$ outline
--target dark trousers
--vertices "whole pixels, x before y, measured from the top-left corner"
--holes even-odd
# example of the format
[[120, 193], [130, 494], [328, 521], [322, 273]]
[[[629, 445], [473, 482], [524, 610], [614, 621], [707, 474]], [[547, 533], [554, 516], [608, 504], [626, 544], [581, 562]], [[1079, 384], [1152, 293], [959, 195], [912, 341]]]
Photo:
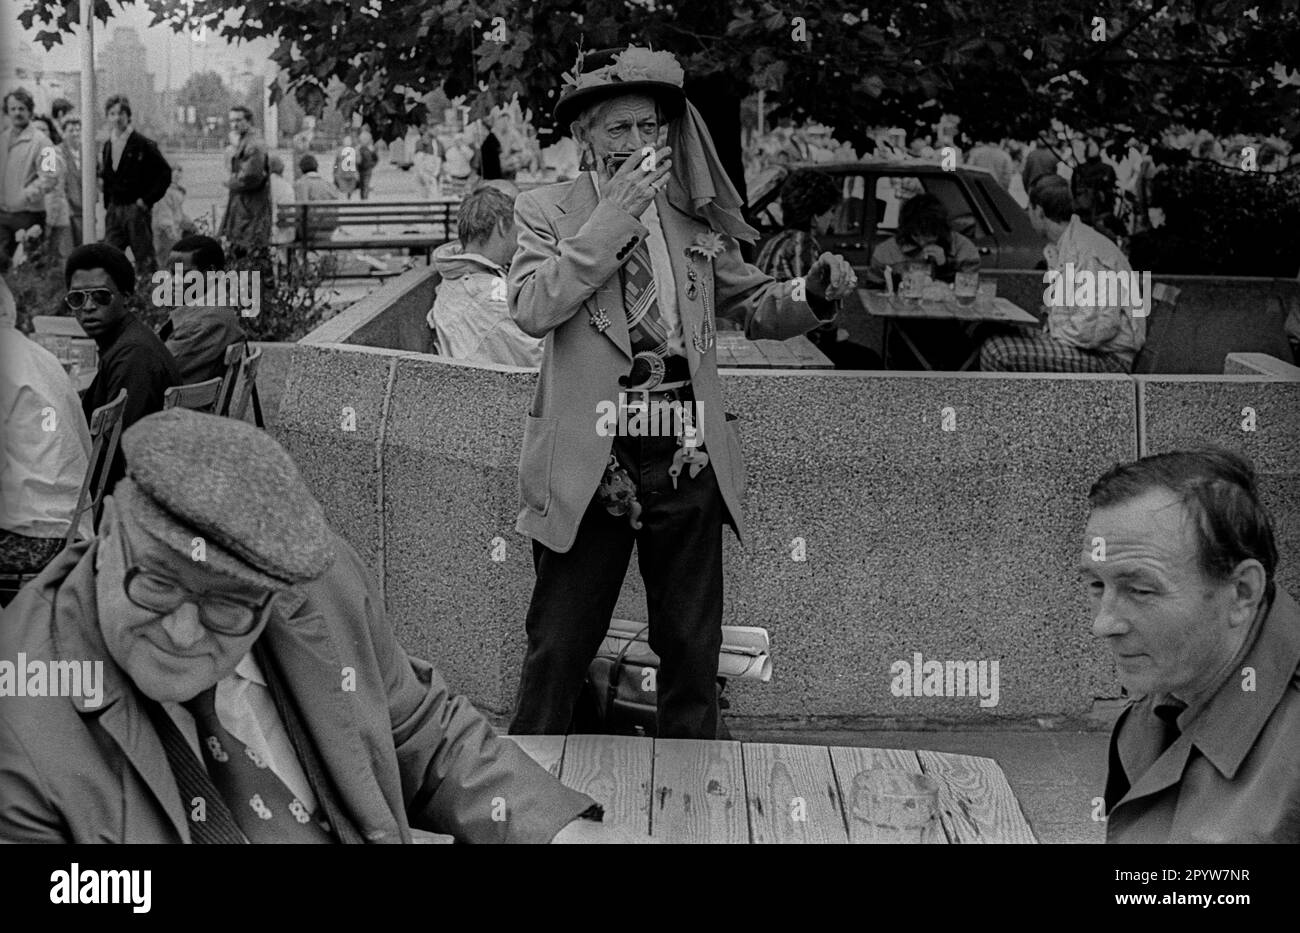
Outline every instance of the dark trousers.
[[0, 211], [0, 252], [12, 259], [16, 248], [16, 233], [27, 229], [34, 225], [40, 225], [44, 234], [46, 216], [44, 211], [36, 212], [29, 211], [17, 212], [8, 212]]
[[682, 738], [715, 738], [718, 726], [717, 669], [722, 637], [722, 527], [726, 511], [711, 464], [693, 478], [684, 470], [675, 491], [667, 472], [677, 445], [675, 437], [615, 439], [615, 452], [638, 486], [643, 528], [633, 531], [626, 516], [613, 516], [594, 498], [583, 517], [572, 549], [560, 554], [534, 542], [536, 581], [526, 621], [528, 642], [511, 734], [567, 734], [588, 667], [605, 635], [625, 577], [634, 541], [647, 594], [650, 645], [662, 661], [656, 678], [658, 736]]
[[70, 224], [72, 235], [73, 246], [76, 247], [83, 245], [83, 221], [80, 206], [71, 215], [70, 220]]
[[124, 251], [129, 247], [133, 255], [137, 276], [150, 274], [157, 269], [151, 221], [151, 211], [136, 204], [123, 205], [113, 204], [106, 207], [106, 231], [103, 241]]

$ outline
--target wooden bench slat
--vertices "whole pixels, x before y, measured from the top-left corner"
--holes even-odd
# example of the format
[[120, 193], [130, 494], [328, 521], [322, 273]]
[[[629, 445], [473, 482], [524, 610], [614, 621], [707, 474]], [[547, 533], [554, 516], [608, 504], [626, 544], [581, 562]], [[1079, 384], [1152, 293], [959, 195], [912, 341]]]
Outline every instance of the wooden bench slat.
[[650, 828], [650, 810], [654, 749], [654, 739], [628, 736], [586, 735], [575, 734], [568, 737], [564, 747], [562, 778], [567, 787], [587, 794], [604, 807], [606, 822], [625, 826], [637, 832], [649, 834]]
[[740, 743], [682, 739], [656, 739], [654, 752], [651, 834], [668, 842], [687, 843], [749, 843], [748, 821], [745, 803], [745, 782]]
[[757, 843], [846, 843], [847, 839], [842, 800], [828, 749], [822, 746], [746, 743], [742, 747], [751, 842]]
[[993, 759], [980, 757], [921, 750], [916, 754], [924, 772], [940, 780], [940, 805], [945, 821], [945, 829], [956, 833], [954, 841], [965, 843], [1036, 843], [1035, 838], [1001, 769]]

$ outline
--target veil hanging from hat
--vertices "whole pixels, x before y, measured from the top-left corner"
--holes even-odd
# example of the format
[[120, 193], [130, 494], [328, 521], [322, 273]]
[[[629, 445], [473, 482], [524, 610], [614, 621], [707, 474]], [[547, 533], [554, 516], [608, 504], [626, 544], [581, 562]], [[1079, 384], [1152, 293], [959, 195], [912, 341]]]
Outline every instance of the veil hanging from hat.
[[667, 190], [668, 199], [674, 206], [706, 223], [711, 229], [751, 243], [758, 239], [758, 232], [742, 218], [742, 199], [721, 164], [707, 127], [698, 111], [689, 100], [684, 100], [684, 109], [680, 116], [670, 122], [667, 141], [672, 150], [673, 165]]

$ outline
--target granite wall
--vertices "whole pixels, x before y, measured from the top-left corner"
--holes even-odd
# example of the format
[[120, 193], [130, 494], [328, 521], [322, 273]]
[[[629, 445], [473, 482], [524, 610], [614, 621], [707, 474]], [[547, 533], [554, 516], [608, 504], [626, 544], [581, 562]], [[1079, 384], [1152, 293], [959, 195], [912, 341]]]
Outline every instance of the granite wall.
[[1293, 594], [1300, 594], [1300, 379], [1262, 378], [1239, 375], [1227, 375], [1215, 377], [1151, 376], [1137, 378], [1139, 415], [1142, 425], [1142, 455], [1206, 444], [1221, 445], [1251, 458], [1257, 472], [1261, 497], [1273, 517], [1279, 553], [1278, 582]]
[[[1300, 554], [1299, 383], [1246, 377], [1163, 377], [729, 371], [722, 376], [728, 409], [737, 413], [749, 470], [747, 547], [726, 536], [726, 623], [765, 626], [771, 634], [776, 673], [768, 685], [731, 684], [732, 716], [784, 720], [844, 718], [894, 724], [1088, 718], [1096, 700], [1119, 695], [1107, 653], [1089, 634], [1089, 611], [1072, 570], [1084, 523], [1086, 489], [1097, 475], [1117, 460], [1209, 439], [1241, 450], [1257, 460], [1267, 501], [1277, 514], [1283, 554]], [[458, 688], [488, 710], [505, 713], [512, 704], [523, 646], [523, 620], [533, 579], [530, 543], [514, 531], [520, 428], [537, 376], [529, 370], [476, 367], [418, 353], [303, 343], [294, 349], [275, 428], [333, 521], [381, 577], [397, 636], [411, 652], [433, 658]], [[896, 697], [889, 667], [918, 653], [926, 660], [999, 662], [999, 704], [982, 708], [977, 697]], [[644, 594], [633, 562], [617, 612], [625, 618], [644, 619]], [[1243, 407], [1256, 411], [1256, 431], [1241, 431]], [[1300, 577], [1284, 563], [1282, 583], [1296, 590]]]

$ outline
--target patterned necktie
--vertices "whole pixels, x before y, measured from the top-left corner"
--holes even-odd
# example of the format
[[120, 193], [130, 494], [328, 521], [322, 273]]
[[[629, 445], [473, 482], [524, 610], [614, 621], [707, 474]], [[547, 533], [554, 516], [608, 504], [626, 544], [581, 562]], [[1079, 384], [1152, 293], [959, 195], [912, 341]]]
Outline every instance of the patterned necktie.
[[633, 353], [652, 352], [662, 358], [668, 355], [667, 331], [657, 299], [657, 293], [648, 246], [643, 238], [621, 270], [623, 277], [623, 294], [627, 317], [629, 337]]
[[182, 705], [194, 716], [209, 774], [245, 836], [253, 843], [325, 843], [333, 840], [263, 759], [222, 726], [215, 713], [215, 685]]

